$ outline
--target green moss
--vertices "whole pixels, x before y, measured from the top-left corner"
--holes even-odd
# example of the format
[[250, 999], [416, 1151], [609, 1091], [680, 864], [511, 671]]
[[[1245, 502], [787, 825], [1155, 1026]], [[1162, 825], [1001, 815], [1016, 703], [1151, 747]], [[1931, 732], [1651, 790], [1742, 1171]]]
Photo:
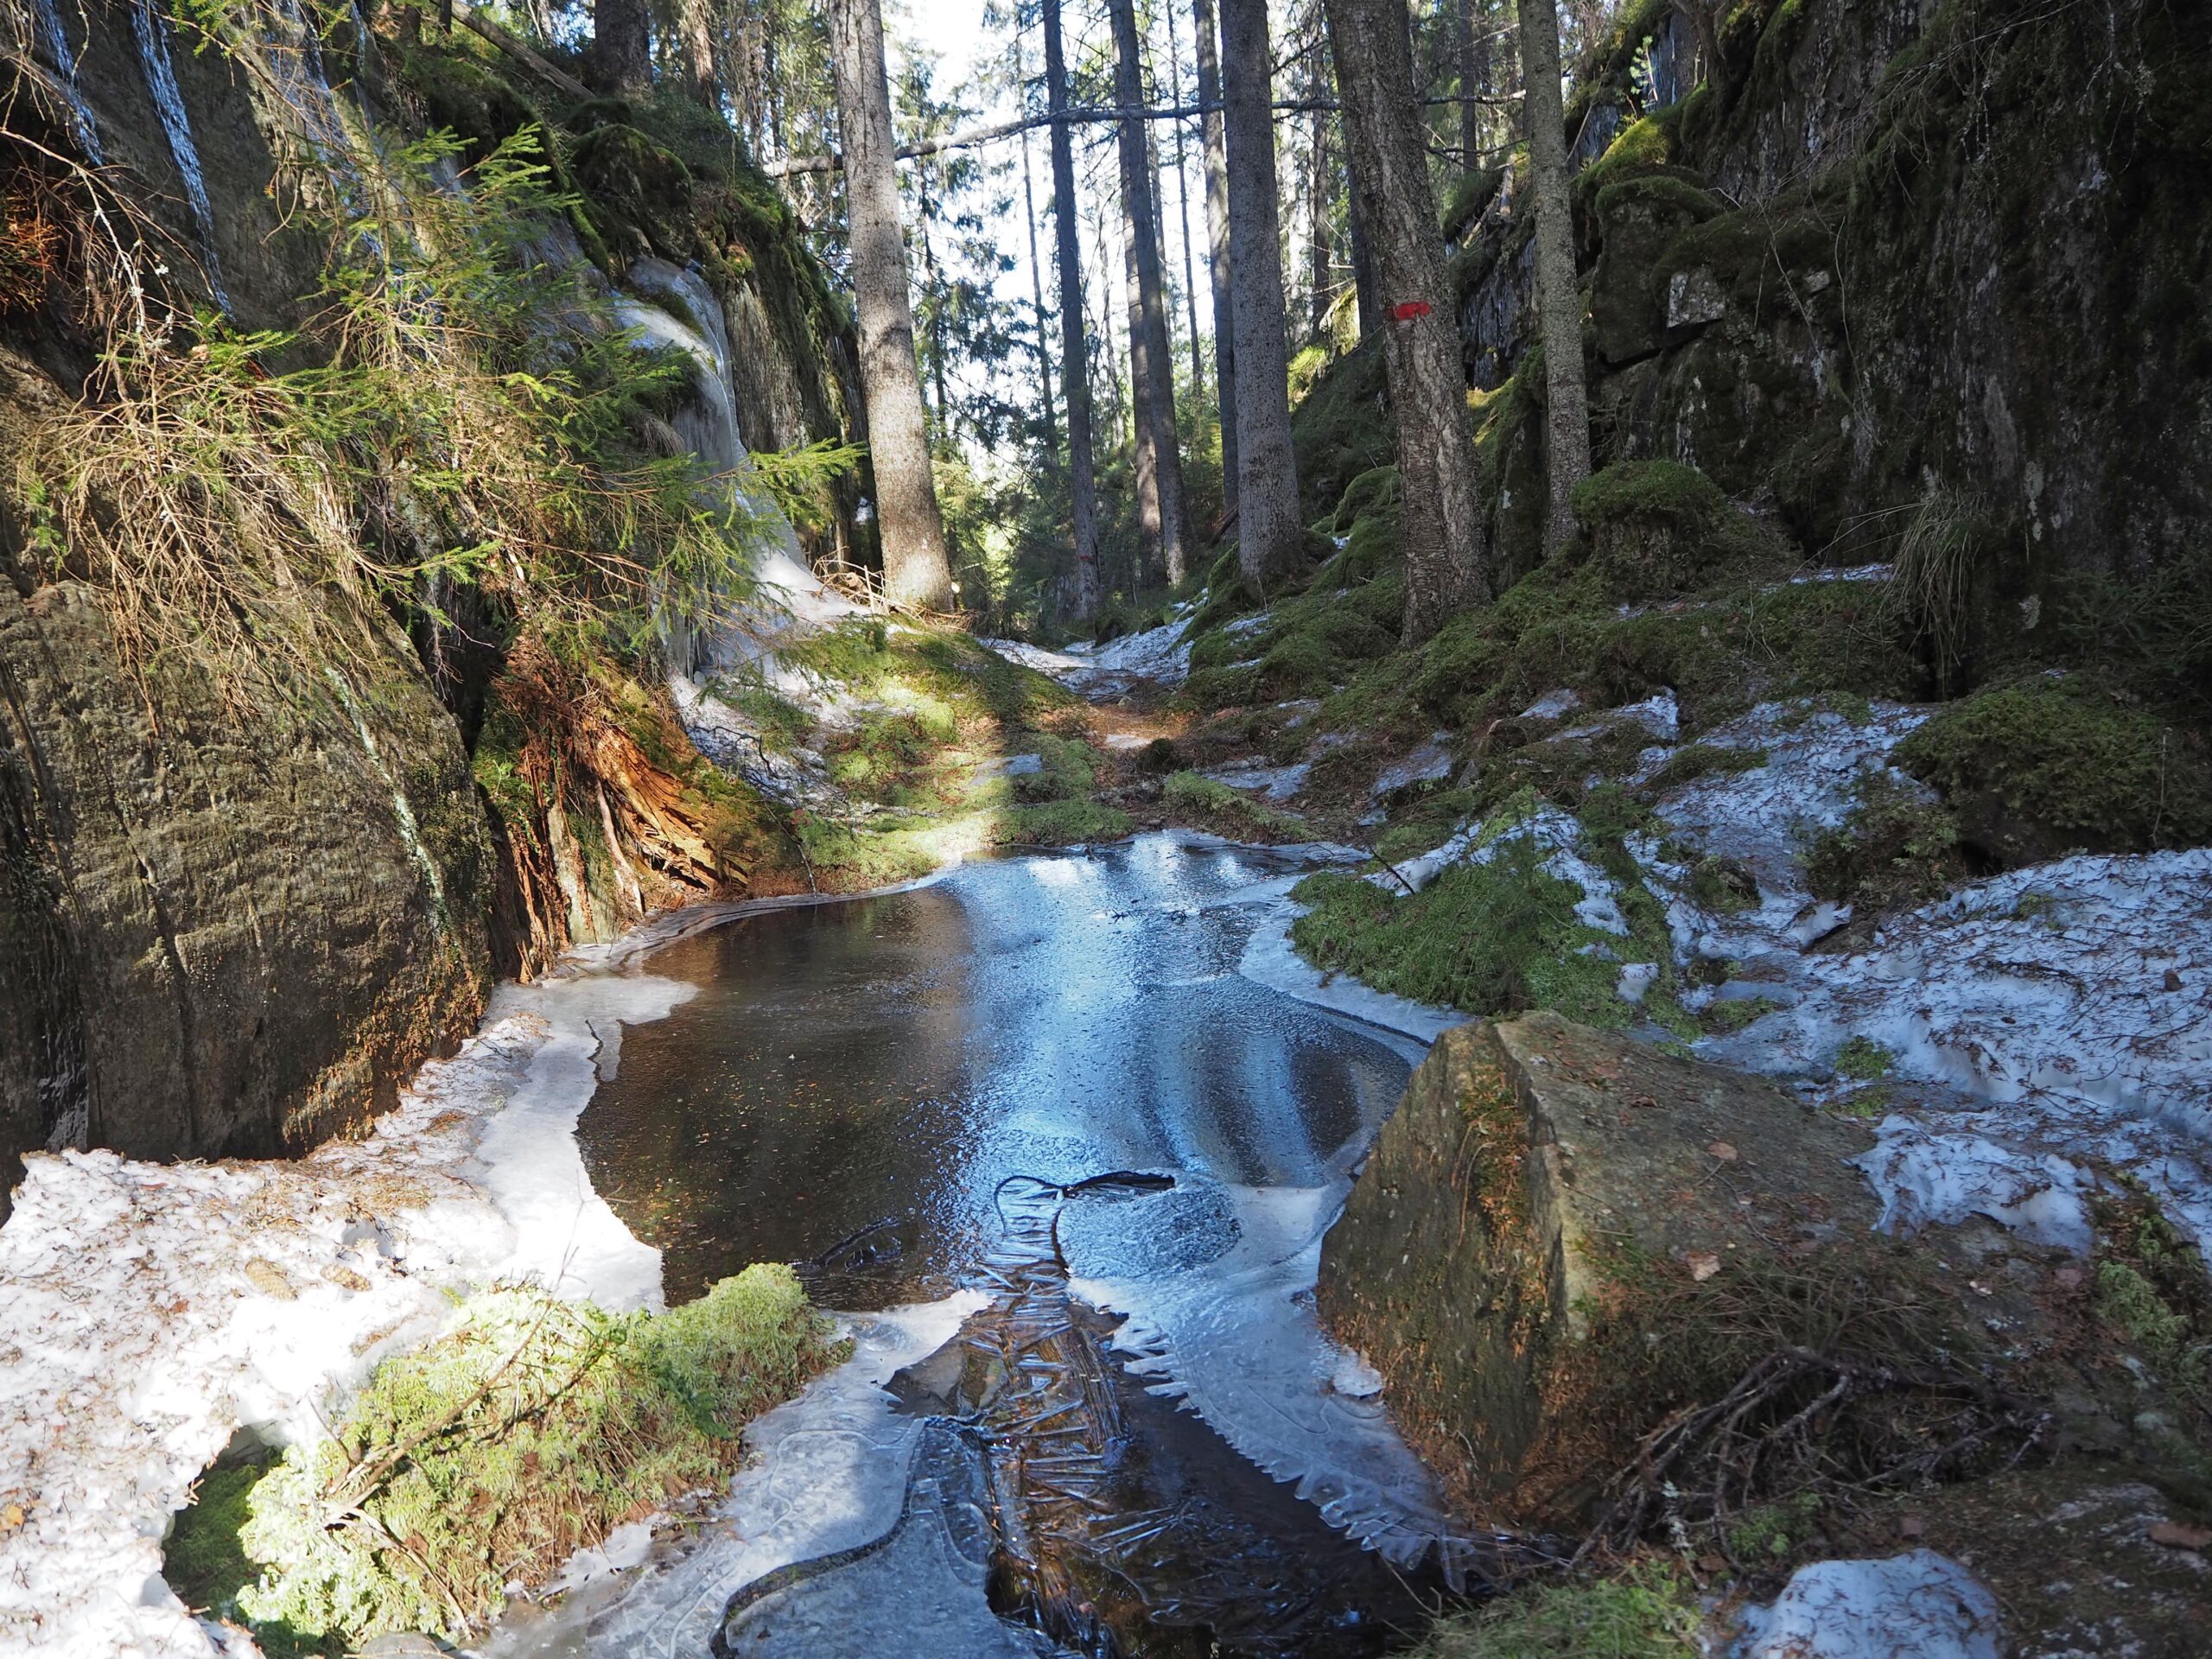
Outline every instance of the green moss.
[[1479, 168], [1458, 176], [1449, 190], [1439, 219], [1442, 233], [1447, 240], [1462, 239], [1497, 194], [1505, 173], [1502, 168]]
[[1897, 765], [1942, 791], [1967, 842], [2009, 866], [2075, 849], [2123, 853], [2197, 844], [2212, 838], [2212, 777], [2197, 740], [2120, 702], [2091, 681], [2077, 677], [2037, 680], [1983, 690], [1943, 709], [1907, 737], [1896, 752]]
[[1873, 1082], [1889, 1076], [1894, 1068], [1894, 1057], [1884, 1046], [1863, 1035], [1853, 1035], [1840, 1047], [1833, 1065], [1837, 1074], [1857, 1082]]
[[1750, 998], [1734, 998], [1713, 1001], [1700, 1012], [1700, 1022], [1706, 1032], [1714, 1034], [1730, 1034], [1744, 1029], [1782, 1005], [1765, 996], [1756, 996]]
[[1349, 536], [1361, 521], [1381, 511], [1394, 514], [1400, 498], [1400, 478], [1395, 464], [1373, 467], [1352, 479], [1338, 500], [1331, 524], [1335, 533]]
[[1387, 409], [1384, 367], [1381, 353], [1375, 342], [1366, 341], [1331, 365], [1292, 414], [1292, 434], [1306, 521], [1310, 523], [1329, 512], [1348, 484], [1359, 476], [1395, 460], [1395, 428]]
[[1817, 836], [1805, 855], [1808, 885], [1815, 897], [1845, 902], [1874, 913], [1920, 905], [1939, 898], [1966, 874], [1955, 820], [1946, 809], [1921, 799], [1884, 772], [1868, 773], [1857, 785], [1855, 803], [1842, 824]]
[[1681, 594], [1715, 570], [1748, 563], [1764, 550], [1764, 540], [1748, 518], [1732, 506], [1711, 480], [1694, 468], [1664, 461], [1616, 462], [1579, 485], [1572, 496], [1576, 523], [1589, 548], [1590, 563], [1611, 598], [1625, 602]]
[[1255, 838], [1272, 842], [1306, 840], [1309, 832], [1301, 820], [1273, 809], [1250, 793], [1186, 770], [1170, 776], [1163, 785], [1162, 802], [1173, 812], [1231, 838]]
[[248, 1618], [350, 1643], [381, 1632], [429, 1630], [455, 1640], [501, 1605], [508, 1580], [543, 1581], [575, 1550], [678, 1492], [721, 1479], [741, 1455], [739, 1431], [757, 1414], [785, 1399], [838, 1355], [825, 1319], [810, 1308], [789, 1268], [759, 1266], [718, 1284], [701, 1300], [663, 1315], [614, 1316], [531, 1290], [488, 1292], [471, 1300], [457, 1328], [423, 1348], [381, 1365], [329, 1440], [295, 1449], [252, 1485], [238, 1542], [263, 1573], [236, 1598]]
[[1062, 800], [1008, 809], [995, 815], [988, 835], [991, 843], [1001, 846], [1062, 846], [1114, 840], [1129, 835], [1134, 826], [1128, 814], [1090, 800]]
[[1417, 894], [1338, 872], [1319, 874], [1300, 883], [1294, 896], [1310, 909], [1294, 925], [1293, 939], [1300, 953], [1319, 968], [1351, 974], [1375, 988], [1485, 1016], [1548, 1007], [1587, 1024], [1617, 1027], [1629, 1023], [1629, 1009], [1615, 996], [1619, 938], [1586, 926], [1573, 913], [1582, 892], [1543, 868], [1544, 855], [1532, 836], [1516, 828], [1518, 814], [1508, 812], [1497, 822], [1489, 861], [1454, 863]]
[[1563, 1577], [1521, 1587], [1472, 1611], [1454, 1614], [1434, 1624], [1408, 1659], [1688, 1659], [1703, 1650], [1696, 1639], [1702, 1623], [1694, 1587], [1684, 1575], [1664, 1565], [1642, 1563], [1611, 1579]]
[[1797, 1492], [1788, 1498], [1752, 1510], [1726, 1534], [1727, 1549], [1732, 1558], [1751, 1567], [1779, 1562], [1808, 1541], [1815, 1533], [1822, 1505], [1818, 1493], [1810, 1491]]

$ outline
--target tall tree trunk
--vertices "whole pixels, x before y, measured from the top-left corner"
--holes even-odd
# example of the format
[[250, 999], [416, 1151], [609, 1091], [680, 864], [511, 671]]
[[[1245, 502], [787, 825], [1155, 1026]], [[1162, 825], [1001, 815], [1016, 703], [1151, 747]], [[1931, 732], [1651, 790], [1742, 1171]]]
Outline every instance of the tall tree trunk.
[[829, 21], [849, 212], [849, 237], [859, 328], [861, 365], [887, 593], [894, 603], [949, 609], [954, 600], [940, 510], [934, 491], [894, 172], [895, 156], [879, 0], [830, 0]]
[[1484, 86], [1487, 54], [1478, 32], [1476, 11], [1484, 0], [1452, 0], [1459, 93], [1459, 130], [1463, 170], [1472, 171], [1479, 163], [1483, 124], [1483, 107], [1473, 100], [1488, 89]]
[[[1097, 509], [1092, 443], [1090, 389], [1084, 326], [1084, 283], [1080, 263], [1071, 132], [1066, 122], [1056, 119], [1050, 128], [1057, 274], [1062, 329], [1062, 391], [1066, 413], [1071, 502], [1071, 534], [1076, 569], [1077, 615], [1085, 620], [1096, 615], [1100, 597], [1097, 563]], [[1068, 109], [1068, 81], [1064, 56], [1059, 0], [1044, 0], [1041, 6], [1049, 111], [1058, 116]]]
[[652, 65], [650, 15], [645, 0], [594, 0], [593, 52], [596, 77], [607, 91], [622, 97], [643, 96], [652, 90]]
[[1465, 398], [1466, 385], [1427, 163], [1425, 128], [1414, 86], [1406, 10], [1402, 0], [1327, 0], [1327, 14], [1351, 156], [1352, 184], [1371, 243], [1382, 297], [1389, 307], [1384, 361], [1396, 427], [1406, 590], [1403, 635], [1408, 644], [1427, 639], [1459, 607], [1488, 584], [1477, 475]]
[[1382, 329], [1383, 302], [1371, 243], [1367, 231], [1364, 209], [1356, 183], [1347, 190], [1347, 221], [1349, 246], [1356, 290], [1356, 312], [1359, 339], [1370, 339]]
[[[1326, 327], [1332, 268], [1332, 168], [1328, 140], [1329, 111], [1317, 107], [1313, 112], [1312, 140], [1308, 182], [1310, 332], [1318, 340]], [[1323, 40], [1318, 31], [1308, 54], [1307, 73], [1310, 98], [1317, 103], [1328, 99], [1330, 92], [1327, 57]]]
[[[1179, 585], [1188, 574], [1190, 530], [1185, 499], [1173, 394], [1173, 358], [1168, 329], [1154, 189], [1155, 175], [1145, 119], [1132, 116], [1119, 123], [1119, 146], [1132, 294], [1131, 351], [1140, 512], [1147, 540], [1158, 550], [1170, 585]], [[1116, 47], [1116, 101], [1126, 110], [1147, 106], [1134, 0], [1108, 0]]]
[[1213, 0], [1192, 0], [1198, 99], [1207, 111], [1202, 118], [1202, 128], [1216, 382], [1216, 416], [1221, 449], [1224, 516], [1235, 516], [1238, 509], [1238, 458], [1233, 286], [1229, 220], [1226, 155], [1218, 50], [1218, 35]]
[[[1032, 281], [1036, 354], [1046, 455], [1057, 454], [1058, 445], [1058, 427], [1052, 383], [1051, 362], [1046, 340], [1046, 317], [1037, 232], [1029, 131], [1025, 128], [1020, 139], [1025, 219]], [[1027, 78], [1022, 50], [1023, 36], [1017, 26], [1014, 43], [1016, 85], [1020, 97], [1027, 99]]]
[[[1185, 159], [1184, 120], [1179, 117], [1173, 124], [1174, 158], [1189, 344], [1192, 370], [1192, 394], [1197, 409], [1204, 410], [1205, 380], [1197, 303]], [[1171, 8], [1165, 15], [1168, 33], [1171, 105], [1179, 109], [1182, 107], [1178, 48], [1173, 23], [1174, 13]]]
[[1224, 118], [1236, 352], [1240, 568], [1249, 584], [1262, 590], [1294, 569], [1300, 558], [1302, 537], [1295, 458], [1290, 431], [1276, 164], [1272, 115], [1271, 56], [1266, 0], [1222, 0], [1222, 58], [1225, 73]]
[[1547, 472], [1549, 494], [1545, 552], [1554, 552], [1573, 531], [1571, 494], [1591, 470], [1586, 385], [1581, 339], [1581, 305], [1574, 262], [1560, 69], [1560, 44], [1555, 0], [1518, 0], [1525, 110], [1535, 213], [1535, 284], [1548, 399]]
[[721, 105], [721, 86], [717, 67], [711, 0], [676, 0], [675, 14], [682, 54], [685, 90], [697, 102], [709, 110], [719, 112]]

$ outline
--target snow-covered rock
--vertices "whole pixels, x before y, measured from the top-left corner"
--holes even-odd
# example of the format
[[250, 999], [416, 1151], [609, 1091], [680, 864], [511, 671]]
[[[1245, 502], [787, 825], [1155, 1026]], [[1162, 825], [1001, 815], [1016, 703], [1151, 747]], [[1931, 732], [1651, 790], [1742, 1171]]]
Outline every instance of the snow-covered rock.
[[1734, 1659], [1999, 1659], [2004, 1651], [1997, 1599], [1962, 1567], [1935, 1551], [1919, 1549], [1885, 1560], [1833, 1560], [1800, 1567], [1774, 1604], [1745, 1611]]

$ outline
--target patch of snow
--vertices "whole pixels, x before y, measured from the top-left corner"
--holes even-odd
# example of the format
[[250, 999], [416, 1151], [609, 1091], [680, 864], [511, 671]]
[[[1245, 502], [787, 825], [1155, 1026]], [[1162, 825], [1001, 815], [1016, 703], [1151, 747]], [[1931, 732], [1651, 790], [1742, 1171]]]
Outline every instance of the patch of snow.
[[2053, 1153], [2037, 1154], [2006, 1148], [1980, 1135], [1933, 1133], [1915, 1120], [1893, 1114], [1878, 1127], [1877, 1147], [1852, 1161], [1866, 1172], [1885, 1205], [1878, 1224], [1885, 1230], [1910, 1230], [1931, 1223], [1955, 1224], [1977, 1213], [2013, 1228], [2032, 1242], [2086, 1255], [2094, 1243], [2086, 1197], [2097, 1185], [2089, 1172]]
[[1041, 754], [1035, 753], [1026, 753], [985, 761], [978, 766], [978, 775], [982, 778], [1032, 776], [1042, 774], [1044, 768]]
[[1524, 719], [1556, 720], [1579, 709], [1582, 701], [1579, 693], [1571, 690], [1561, 689], [1546, 694], [1522, 711], [1519, 717]]
[[1402, 882], [1419, 893], [1454, 863], [1488, 864], [1511, 838], [1530, 837], [1542, 854], [1540, 868], [1576, 887], [1583, 895], [1574, 906], [1576, 917], [1586, 925], [1616, 935], [1626, 935], [1630, 930], [1618, 904], [1618, 890], [1611, 877], [1580, 852], [1580, 824], [1573, 815], [1546, 804], [1524, 822], [1493, 834], [1475, 824], [1464, 825], [1438, 848], [1395, 865], [1396, 874], [1379, 870], [1367, 878], [1379, 885], [1396, 890]]
[[1623, 965], [1617, 978], [1616, 995], [1624, 1002], [1639, 1005], [1658, 977], [1658, 964], [1652, 963], [1636, 963]]
[[1889, 582], [1895, 575], [1895, 565], [1889, 563], [1874, 563], [1851, 567], [1821, 569], [1792, 577], [1787, 585], [1808, 585], [1841, 582]]
[[1455, 764], [1446, 745], [1449, 734], [1436, 731], [1413, 749], [1403, 759], [1380, 772], [1370, 790], [1370, 798], [1381, 798], [1418, 784], [1435, 781], [1449, 777]]
[[1270, 766], [1248, 762], [1205, 772], [1200, 775], [1236, 790], [1259, 791], [1268, 800], [1279, 803], [1291, 800], [1303, 790], [1311, 771], [1310, 763], [1302, 762], [1283, 766]]
[[[1858, 725], [1840, 714], [1785, 703], [1766, 703], [1700, 737], [1701, 742], [1719, 747], [1764, 750], [1767, 764], [1744, 772], [1712, 772], [1669, 790], [1658, 803], [1659, 814], [1671, 830], [1688, 836], [1707, 854], [1737, 859], [1751, 868], [1764, 891], [1803, 893], [1796, 855], [1808, 832], [1833, 827], [1844, 820], [1863, 776], [1886, 768], [1886, 758], [1896, 744], [1928, 718], [1928, 709], [1877, 702], [1868, 722]], [[1891, 777], [1901, 788], [1926, 793], [1918, 783], [1892, 771]]]
[[446, 1291], [524, 1276], [613, 1308], [659, 1306], [659, 1254], [632, 1237], [592, 1191], [571, 1131], [622, 1022], [660, 1019], [694, 989], [670, 980], [572, 968], [556, 977], [499, 993], [481, 1031], [451, 1059], [431, 1064], [365, 1138], [330, 1142], [299, 1160], [154, 1166], [103, 1151], [31, 1155], [0, 1246], [0, 1497], [24, 1507], [23, 1524], [0, 1535], [0, 1646], [29, 1654], [209, 1656], [217, 1647], [161, 1581], [161, 1541], [197, 1477], [243, 1427], [274, 1444], [319, 1435], [334, 1395], [361, 1383], [377, 1360], [435, 1334], [453, 1312]]
[[1142, 749], [1154, 741], [1140, 734], [1118, 732], [1107, 734], [1103, 741], [1106, 749], [1115, 752], [1130, 752]]
[[1067, 653], [1020, 641], [978, 636], [977, 642], [1010, 661], [1052, 676], [1086, 666], [1083, 659]]
[[1933, 1551], [1919, 1549], [1885, 1560], [1837, 1560], [1799, 1567], [1774, 1604], [1745, 1610], [1734, 1659], [2000, 1659], [2004, 1650], [1999, 1605], [1993, 1594], [1959, 1564]]
[[1033, 664], [1086, 696], [1106, 697], [1121, 695], [1140, 681], [1155, 682], [1164, 687], [1178, 686], [1189, 676], [1192, 644], [1183, 637], [1191, 606], [1178, 606], [1166, 622], [1154, 628], [1122, 637], [1100, 645], [1079, 641], [1054, 654], [1063, 662]]

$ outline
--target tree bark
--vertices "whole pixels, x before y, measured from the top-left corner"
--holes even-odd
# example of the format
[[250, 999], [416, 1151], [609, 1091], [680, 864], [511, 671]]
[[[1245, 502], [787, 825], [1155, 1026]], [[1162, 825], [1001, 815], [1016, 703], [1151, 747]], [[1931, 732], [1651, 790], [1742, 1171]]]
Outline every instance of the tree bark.
[[[1184, 123], [1179, 118], [1173, 123], [1174, 157], [1189, 345], [1193, 377], [1192, 393], [1196, 407], [1202, 412], [1205, 400], [1205, 380], [1195, 286], [1195, 276], [1189, 207]], [[1171, 103], [1179, 108], [1181, 104], [1179, 54], [1173, 24], [1174, 12], [1171, 10], [1165, 14], [1168, 35]]]
[[[1179, 585], [1188, 574], [1189, 533], [1173, 397], [1173, 358], [1168, 331], [1154, 191], [1154, 172], [1144, 120], [1132, 118], [1120, 124], [1119, 145], [1131, 292], [1131, 352], [1140, 514], [1146, 538], [1159, 551], [1169, 584]], [[1116, 100], [1125, 108], [1138, 109], [1146, 102], [1134, 0], [1108, 0], [1116, 51]]]
[[934, 491], [894, 170], [894, 149], [879, 0], [830, 0], [830, 47], [846, 175], [850, 255], [856, 301], [861, 374], [887, 594], [897, 604], [949, 610], [954, 599], [939, 506]]
[[[1032, 278], [1035, 346], [1046, 455], [1056, 454], [1058, 446], [1058, 426], [1052, 382], [1052, 368], [1046, 340], [1046, 317], [1036, 224], [1031, 150], [1027, 131], [1021, 136], [1021, 164], [1026, 226]], [[1027, 97], [1027, 77], [1022, 49], [1023, 37], [1017, 26], [1014, 44], [1014, 67], [1018, 96]]]
[[652, 89], [650, 20], [646, 0], [594, 0], [593, 52], [596, 75], [606, 90], [623, 97], [644, 96]]
[[[1062, 330], [1062, 392], [1066, 415], [1071, 505], [1071, 537], [1077, 581], [1077, 614], [1085, 620], [1096, 615], [1100, 597], [1097, 566], [1097, 511], [1092, 442], [1090, 391], [1084, 324], [1084, 283], [1079, 256], [1071, 130], [1065, 122], [1055, 121], [1050, 128], [1057, 271]], [[1044, 0], [1041, 7], [1049, 111], [1058, 115], [1068, 108], [1068, 86], [1061, 30], [1060, 0]]]
[[1573, 531], [1571, 494], [1591, 470], [1586, 385], [1581, 340], [1581, 304], [1574, 261], [1560, 73], [1560, 46], [1555, 0], [1518, 0], [1525, 110], [1535, 213], [1535, 289], [1547, 388], [1548, 506], [1544, 551], [1554, 552]]
[[1208, 109], [1202, 127], [1216, 384], [1216, 416], [1221, 450], [1224, 517], [1237, 513], [1239, 461], [1236, 441], [1236, 389], [1233, 289], [1229, 226], [1226, 151], [1221, 101], [1217, 29], [1213, 0], [1193, 0], [1198, 103]]
[[1483, 105], [1473, 100], [1488, 89], [1484, 85], [1487, 54], [1478, 41], [1476, 12], [1483, 0], [1452, 0], [1454, 35], [1460, 94], [1459, 119], [1463, 171], [1471, 171], [1478, 166], [1481, 147]]
[[1300, 558], [1302, 537], [1295, 459], [1290, 432], [1276, 161], [1270, 109], [1271, 57], [1266, 0], [1223, 0], [1221, 10], [1228, 202], [1236, 366], [1236, 429], [1240, 568], [1249, 583], [1262, 591], [1295, 568]]
[[722, 90], [717, 65], [711, 0], [675, 0], [675, 16], [682, 53], [685, 90], [694, 99], [709, 111], [721, 111]]
[[[1328, 315], [1332, 257], [1332, 170], [1328, 140], [1328, 112], [1318, 109], [1313, 112], [1308, 182], [1310, 332], [1317, 339], [1323, 335]], [[1327, 97], [1328, 62], [1322, 37], [1318, 32], [1308, 55], [1309, 91], [1316, 100]]]
[[1403, 0], [1327, 0], [1328, 24], [1343, 99], [1355, 191], [1386, 309], [1384, 361], [1396, 427], [1406, 594], [1402, 637], [1408, 645], [1428, 638], [1457, 609], [1489, 585], [1475, 461], [1465, 398], [1466, 383], [1427, 166], [1426, 136], [1414, 92], [1411, 47]]

